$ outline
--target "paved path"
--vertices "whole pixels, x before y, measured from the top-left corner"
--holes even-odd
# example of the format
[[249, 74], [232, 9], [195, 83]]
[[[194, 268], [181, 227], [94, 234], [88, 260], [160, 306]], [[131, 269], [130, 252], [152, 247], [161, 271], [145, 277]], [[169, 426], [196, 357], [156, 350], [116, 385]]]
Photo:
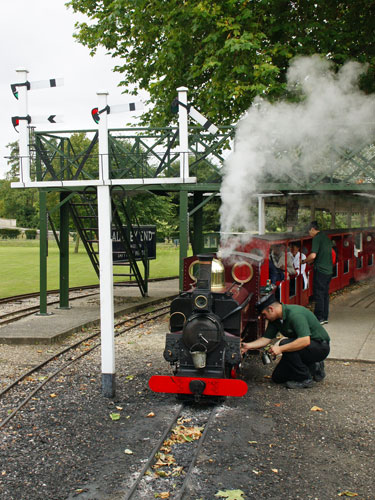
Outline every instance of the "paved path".
[[345, 291], [331, 300], [329, 322], [325, 327], [331, 338], [331, 350], [329, 358], [334, 359], [359, 360], [375, 362], [375, 282], [371, 281], [349, 292]]

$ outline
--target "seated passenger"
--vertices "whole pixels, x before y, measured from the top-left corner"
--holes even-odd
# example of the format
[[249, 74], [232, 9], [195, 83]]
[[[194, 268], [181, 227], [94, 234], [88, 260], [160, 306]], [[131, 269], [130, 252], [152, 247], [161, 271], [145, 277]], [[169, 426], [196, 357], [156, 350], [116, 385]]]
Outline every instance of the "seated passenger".
[[301, 246], [299, 242], [294, 242], [290, 244], [291, 252], [291, 253], [293, 257], [293, 264], [295, 269], [297, 273], [298, 276], [301, 272], [303, 279], [304, 284], [304, 288], [305, 290], [308, 286], [308, 279], [306, 273], [306, 264], [301, 264], [302, 260], [306, 259], [306, 255], [300, 251]]
[[[276, 284], [277, 281], [283, 281], [285, 278], [285, 246], [280, 244], [271, 247], [269, 262], [269, 277], [272, 284]], [[293, 257], [288, 251], [287, 256], [287, 272], [292, 276], [296, 276], [296, 271], [293, 264]]]

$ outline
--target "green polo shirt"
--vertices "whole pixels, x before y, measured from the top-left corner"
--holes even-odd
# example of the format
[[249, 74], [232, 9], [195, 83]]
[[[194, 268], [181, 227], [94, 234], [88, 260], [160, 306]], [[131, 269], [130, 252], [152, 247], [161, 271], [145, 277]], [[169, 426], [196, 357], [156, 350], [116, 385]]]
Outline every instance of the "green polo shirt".
[[312, 238], [312, 253], [316, 253], [316, 257], [314, 261], [314, 269], [316, 269], [320, 272], [327, 275], [332, 275], [333, 268], [332, 257], [332, 243], [326, 234], [320, 231]]
[[285, 337], [292, 338], [297, 338], [309, 336], [314, 340], [324, 340], [329, 342], [330, 338], [328, 334], [314, 314], [308, 309], [299, 305], [288, 305], [282, 304], [282, 309], [283, 313], [282, 320], [276, 320], [269, 323], [264, 335], [265, 338], [271, 339], [275, 338], [278, 332], [282, 333]]

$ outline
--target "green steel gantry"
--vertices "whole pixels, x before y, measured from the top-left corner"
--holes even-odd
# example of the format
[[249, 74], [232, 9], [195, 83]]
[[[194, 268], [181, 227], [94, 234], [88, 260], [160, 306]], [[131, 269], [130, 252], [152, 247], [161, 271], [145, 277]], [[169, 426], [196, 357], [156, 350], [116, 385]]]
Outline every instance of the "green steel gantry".
[[[203, 208], [220, 192], [221, 178], [221, 168], [234, 136], [234, 127], [221, 127], [219, 133], [212, 135], [199, 126], [189, 127], [189, 162], [190, 176], [196, 177], [197, 183], [181, 184], [168, 183], [167, 179], [176, 175], [178, 157], [178, 127], [111, 129], [109, 135], [109, 166], [111, 179], [159, 179], [159, 184], [136, 183], [119, 186], [113, 185], [112, 191], [150, 191], [179, 192], [180, 266], [188, 251], [189, 216], [193, 216], [194, 230], [194, 249], [202, 251]], [[279, 178], [275, 176], [269, 177], [258, 186], [258, 192], [267, 199], [267, 194], [280, 195], [295, 193], [310, 195], [324, 192], [328, 197], [345, 191], [345, 201], [352, 197], [359, 204], [359, 198], [353, 194], [375, 195], [375, 145], [364, 144], [355, 151], [342, 150], [337, 152], [336, 160], [306, 174], [296, 160], [293, 170]], [[39, 182], [48, 181], [93, 180], [99, 178], [100, 161], [98, 161], [98, 130], [72, 130], [57, 132], [34, 132], [32, 143], [33, 160], [31, 164], [31, 178]], [[47, 230], [51, 214], [46, 211], [46, 196], [48, 191], [59, 191], [60, 200], [51, 212], [59, 210], [60, 218], [60, 235], [57, 239], [60, 251], [60, 307], [68, 308], [69, 256], [68, 248], [69, 228], [69, 204], [75, 195], [82, 192], [81, 187], [61, 187], [39, 187], [40, 199], [40, 314], [47, 314], [46, 296], [47, 288]], [[75, 151], [70, 136], [76, 133], [83, 133], [90, 138], [90, 144], [82, 151]], [[193, 194], [189, 212], [188, 195]]]

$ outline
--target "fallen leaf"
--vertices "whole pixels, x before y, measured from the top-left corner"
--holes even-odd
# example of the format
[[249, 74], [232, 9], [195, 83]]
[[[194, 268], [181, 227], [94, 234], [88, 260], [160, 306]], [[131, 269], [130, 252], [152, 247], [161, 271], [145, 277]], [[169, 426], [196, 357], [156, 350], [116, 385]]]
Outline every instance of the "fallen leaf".
[[133, 451], [129, 449], [125, 449], [124, 452], [124, 453], [129, 455], [133, 454]]
[[271, 376], [269, 375], [265, 375], [264, 378], [267, 379], [271, 379]]
[[354, 497], [358, 496], [358, 494], [353, 492], [348, 491], [344, 491], [340, 493], [339, 492], [338, 496], [343, 497], [341, 496]]
[[278, 469], [273, 469], [275, 468], [271, 469], [273, 471], [271, 472], [278, 473]]
[[123, 407], [117, 406], [116, 405], [116, 409], [119, 410], [123, 410]]
[[154, 417], [156, 415], [152, 412], [151, 411], [148, 415], [147, 413], [147, 417], [150, 418]]
[[112, 413], [111, 412], [110, 417], [113, 421], [119, 420], [121, 416], [119, 413]]
[[253, 473], [257, 475], [261, 475], [263, 473], [261, 471], [253, 470], [252, 471]]
[[311, 411], [319, 412], [323, 412], [324, 410], [321, 408], [317, 406], [313, 406], [310, 410]]
[[257, 441], [248, 441], [249, 444], [257, 444]]
[[281, 407], [281, 403], [275, 403], [274, 406], [277, 407]]
[[170, 493], [168, 492], [160, 492], [162, 493], [157, 493], [155, 494], [155, 498], [160, 498], [165, 499], [170, 497]]
[[57, 397], [57, 395], [53, 393], [49, 395], [51, 396], [49, 397], [53, 398]]
[[243, 498], [244, 492], [241, 490], [224, 490], [226, 491], [220, 490], [219, 492], [214, 495], [217, 497], [227, 498], [229, 500], [244, 500], [244, 496]]
[[154, 473], [159, 477], [168, 477], [172, 474], [171, 473], [163, 470], [159, 470]]

